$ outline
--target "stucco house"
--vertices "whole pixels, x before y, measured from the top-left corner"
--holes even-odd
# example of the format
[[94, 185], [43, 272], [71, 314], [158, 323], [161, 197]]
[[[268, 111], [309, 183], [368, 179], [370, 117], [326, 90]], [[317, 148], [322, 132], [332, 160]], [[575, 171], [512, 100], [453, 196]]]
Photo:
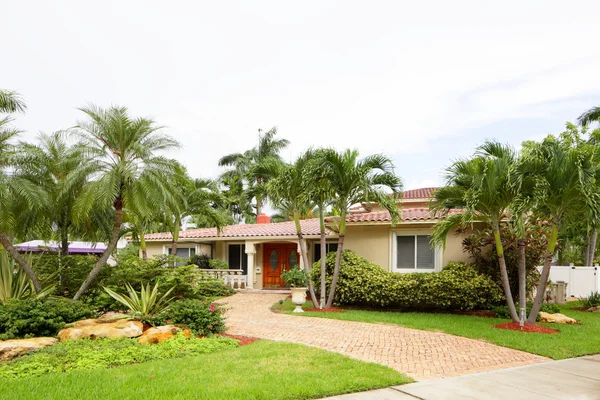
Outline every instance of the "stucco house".
[[[398, 204], [402, 213], [401, 222], [392, 227], [390, 213], [381, 209], [375, 204], [364, 203], [352, 207], [347, 218], [345, 247], [389, 271], [401, 273], [412, 272], [438, 272], [448, 261], [466, 261], [468, 257], [461, 249], [462, 236], [448, 235], [446, 249], [431, 249], [429, 238], [436, 220], [428, 209], [429, 200], [435, 187], [404, 191], [402, 200]], [[293, 221], [277, 223], [271, 223], [267, 215], [258, 215], [256, 224], [226, 226], [219, 235], [215, 228], [185, 230], [180, 233], [177, 255], [186, 258], [194, 254], [202, 253], [228, 262], [230, 268], [243, 270], [249, 288], [276, 288], [284, 286], [280, 276], [283, 271], [300, 264], [300, 250]], [[301, 220], [302, 230], [308, 244], [308, 256], [311, 262], [319, 261], [320, 250], [319, 219]], [[146, 235], [148, 257], [170, 253], [172, 237], [170, 233], [155, 233]], [[334, 230], [335, 217], [330, 217], [325, 220], [329, 227], [327, 234], [327, 251], [335, 251], [337, 247], [337, 235]]]

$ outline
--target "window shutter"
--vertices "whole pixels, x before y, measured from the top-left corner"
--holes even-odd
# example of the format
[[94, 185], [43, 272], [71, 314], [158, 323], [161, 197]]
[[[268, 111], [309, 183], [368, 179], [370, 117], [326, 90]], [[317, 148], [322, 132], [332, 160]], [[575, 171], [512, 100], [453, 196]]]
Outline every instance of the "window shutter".
[[434, 269], [435, 265], [435, 252], [431, 247], [430, 240], [430, 236], [420, 235], [417, 238], [417, 269]]
[[400, 269], [405, 268], [415, 268], [415, 236], [397, 236], [396, 241], [397, 246], [396, 253], [396, 267]]

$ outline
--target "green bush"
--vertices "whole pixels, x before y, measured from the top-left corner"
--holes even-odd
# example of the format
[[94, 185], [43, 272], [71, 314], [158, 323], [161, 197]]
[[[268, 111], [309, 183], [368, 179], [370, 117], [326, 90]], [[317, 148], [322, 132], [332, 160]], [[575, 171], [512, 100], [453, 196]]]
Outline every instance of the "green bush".
[[200, 300], [190, 299], [183, 299], [171, 304], [167, 310], [149, 321], [155, 326], [171, 324], [182, 326], [189, 329], [196, 335], [200, 335], [204, 336], [225, 331], [224, 313], [224, 309], [218, 304]]
[[229, 286], [224, 284], [222, 280], [218, 279], [203, 279], [198, 282], [195, 291], [195, 297], [203, 299], [209, 299], [211, 298], [228, 296], [237, 293], [234, 289]]
[[600, 306], [600, 292], [592, 292], [589, 294], [591, 295], [586, 298], [580, 299], [582, 302], [582, 307], [589, 308]]
[[188, 263], [191, 264], [195, 265], [202, 269], [209, 269], [210, 267], [210, 262], [211, 258], [207, 254], [201, 253], [199, 254], [195, 254], [191, 256], [188, 260]]
[[228, 263], [223, 260], [219, 259], [212, 259], [210, 260], [209, 261], [209, 268], [212, 269], [229, 269], [229, 267]]
[[44, 336], [54, 336], [68, 323], [83, 319], [95, 317], [96, 315], [85, 303], [63, 299], [42, 300], [12, 300], [0, 305], [0, 340]]
[[[502, 305], [491, 308], [495, 314], [496, 318], [510, 319], [510, 314], [506, 305]], [[555, 313], [559, 313], [560, 309], [557, 304], [546, 303], [542, 303], [540, 308], [540, 312]], [[526, 304], [526, 313], [528, 316], [531, 311], [533, 303], [529, 300]], [[517, 313], [520, 314], [520, 307], [519, 303], [516, 303]], [[535, 320], [539, 320], [539, 313], [538, 315]]]
[[106, 339], [67, 341], [51, 346], [23, 356], [4, 364], [0, 365], [0, 378], [17, 378], [39, 376], [44, 374], [77, 370], [91, 370], [156, 360], [210, 353], [231, 348], [237, 347], [238, 341], [226, 338], [193, 338], [187, 339], [179, 333], [175, 338], [156, 344], [139, 344], [137, 340], [127, 339]]
[[[41, 281], [47, 281], [52, 284], [56, 284], [56, 290], [54, 294], [58, 296], [71, 297], [75, 294], [97, 261], [97, 257], [77, 255], [61, 256], [54, 254], [45, 254], [33, 255], [32, 268]], [[110, 271], [106, 267], [101, 273], [98, 279], [92, 283], [91, 290], [98, 288], [97, 283], [106, 277]], [[51, 277], [52, 281], [48, 281]]]
[[287, 286], [294, 287], [306, 287], [308, 283], [308, 276], [306, 271], [302, 270], [298, 267], [294, 267], [286, 271], [281, 274], [281, 279], [285, 282]]
[[[401, 274], [389, 272], [348, 250], [344, 250], [334, 302], [338, 304], [420, 309], [460, 309], [465, 310], [486, 309], [503, 301], [502, 292], [490, 278], [477, 272], [471, 267], [462, 263], [452, 263], [440, 273], [415, 273]], [[330, 287], [336, 255], [332, 253], [326, 257], [327, 273], [327, 286]], [[317, 262], [312, 271], [312, 279], [318, 291], [320, 285], [320, 268]]]

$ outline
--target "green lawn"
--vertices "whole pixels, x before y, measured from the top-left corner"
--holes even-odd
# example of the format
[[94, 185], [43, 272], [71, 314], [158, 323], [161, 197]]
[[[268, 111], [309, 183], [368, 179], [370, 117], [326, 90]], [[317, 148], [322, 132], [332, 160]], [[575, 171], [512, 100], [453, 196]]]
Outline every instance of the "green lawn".
[[[443, 332], [454, 335], [483, 340], [503, 346], [521, 350], [555, 359], [561, 359], [592, 354], [600, 353], [600, 314], [574, 310], [572, 308], [581, 306], [578, 301], [559, 306], [562, 313], [579, 321], [582, 325], [541, 324], [562, 331], [554, 335], [521, 332], [497, 329], [491, 326], [506, 322], [506, 320], [447, 314], [407, 312], [388, 312], [348, 310], [342, 313], [331, 313], [307, 312], [297, 315], [366, 322], [389, 323], [411, 328]], [[290, 313], [294, 306], [288, 298], [283, 305], [275, 304], [272, 309]], [[311, 308], [313, 303], [307, 302], [305, 308]]]
[[412, 380], [389, 368], [377, 364], [361, 362], [336, 354], [300, 345], [267, 341], [259, 341], [250, 345], [214, 353], [176, 359], [163, 360], [99, 370], [52, 373], [34, 378], [0, 379], [0, 398], [13, 400], [26, 399], [129, 399], [220, 399], [309, 399], [406, 383]]

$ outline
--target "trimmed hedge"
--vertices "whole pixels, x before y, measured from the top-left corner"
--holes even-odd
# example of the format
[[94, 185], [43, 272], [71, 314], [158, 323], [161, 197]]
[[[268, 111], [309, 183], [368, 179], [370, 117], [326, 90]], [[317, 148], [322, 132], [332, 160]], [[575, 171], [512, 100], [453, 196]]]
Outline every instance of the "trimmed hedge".
[[34, 300], [18, 300], [16, 299], [0, 304], [0, 340], [45, 336], [54, 336], [68, 323], [83, 319], [95, 317], [97, 316], [85, 303], [64, 299]]
[[[502, 292], [492, 280], [464, 263], [450, 263], [441, 272], [400, 274], [386, 271], [379, 266], [361, 257], [349, 250], [344, 250], [334, 302], [338, 304], [398, 308], [427, 309], [459, 309], [463, 310], [488, 309], [505, 301]], [[335, 261], [335, 253], [329, 253], [326, 258], [327, 272], [327, 287], [330, 287]], [[317, 292], [320, 287], [320, 263], [315, 263], [311, 274]]]
[[190, 329], [196, 335], [200, 335], [205, 336], [225, 331], [224, 309], [220, 304], [194, 299], [183, 299], [172, 303], [167, 310], [150, 320], [150, 323], [156, 326], [162, 325], [173, 324]]

